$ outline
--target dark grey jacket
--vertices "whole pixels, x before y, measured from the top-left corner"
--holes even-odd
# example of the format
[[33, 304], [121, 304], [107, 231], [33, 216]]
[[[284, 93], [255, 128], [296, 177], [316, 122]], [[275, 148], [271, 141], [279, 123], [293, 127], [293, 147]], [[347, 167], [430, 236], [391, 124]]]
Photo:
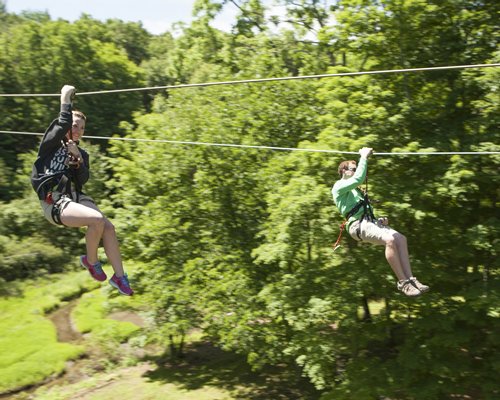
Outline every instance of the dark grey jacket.
[[47, 193], [55, 189], [63, 177], [67, 177], [67, 182], [62, 189], [62, 192], [71, 195], [72, 190], [81, 195], [83, 185], [89, 180], [89, 157], [88, 153], [79, 147], [83, 160], [79, 168], [70, 168], [67, 164], [68, 152], [64, 144], [67, 142], [66, 133], [71, 129], [72, 123], [72, 110], [70, 104], [62, 104], [59, 118], [54, 120], [47, 129], [40, 144], [37, 157], [34, 163], [31, 176], [31, 183], [40, 200], [46, 199]]

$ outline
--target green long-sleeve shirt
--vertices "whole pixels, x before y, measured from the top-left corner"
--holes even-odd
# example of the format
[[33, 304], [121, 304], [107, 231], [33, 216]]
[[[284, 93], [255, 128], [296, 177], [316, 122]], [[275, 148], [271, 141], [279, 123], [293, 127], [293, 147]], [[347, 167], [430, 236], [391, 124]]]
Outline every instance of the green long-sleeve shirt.
[[[362, 184], [366, 177], [367, 169], [367, 160], [368, 159], [361, 157], [357, 166], [356, 172], [349, 179], [341, 179], [336, 182], [333, 187], [332, 190], [333, 199], [341, 214], [345, 217], [350, 210], [361, 200], [363, 199], [363, 192], [357, 187]], [[363, 206], [353, 215], [348, 219], [347, 229], [349, 229], [350, 224], [361, 217], [363, 213]]]

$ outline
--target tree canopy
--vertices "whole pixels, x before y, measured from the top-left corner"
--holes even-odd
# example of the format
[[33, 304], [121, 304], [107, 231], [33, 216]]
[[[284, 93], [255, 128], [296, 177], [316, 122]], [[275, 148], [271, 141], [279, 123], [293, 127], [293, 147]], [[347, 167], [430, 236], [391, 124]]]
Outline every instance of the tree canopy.
[[[344, 236], [341, 249], [331, 251], [342, 220], [332, 201], [330, 190], [337, 177], [338, 163], [356, 156], [127, 141], [84, 141], [91, 155], [92, 177], [87, 189], [115, 224], [126, 260], [148, 265], [135, 279], [139, 290], [148, 294], [157, 332], [180, 339], [192, 328], [201, 328], [216, 345], [244, 354], [252, 368], [287, 363], [314, 384], [324, 399], [497, 399], [499, 305], [499, 155], [401, 156], [372, 157], [369, 161], [369, 189], [377, 215], [388, 215], [393, 226], [408, 237], [413, 271], [432, 291], [415, 300], [403, 297], [395, 288], [395, 280], [380, 247], [361, 245]], [[260, 0], [225, 1], [198, 0], [193, 10], [195, 19], [178, 34], [151, 35], [139, 24], [110, 20], [102, 23], [85, 14], [76, 23], [52, 19], [45, 13], [10, 15], [0, 3], [0, 93], [57, 93], [64, 84], [74, 84], [80, 92], [161, 85], [384, 69], [491, 63], [500, 62], [495, 30], [496, 2], [453, 0], [438, 1], [400, 0], [279, 1], [287, 15], [273, 16]], [[76, 106], [88, 115], [87, 132], [91, 135], [144, 139], [327, 149], [355, 152], [366, 145], [380, 152], [467, 151], [499, 151], [499, 68], [484, 68], [219, 86], [76, 97]], [[81, 232], [48, 226], [38, 211], [37, 199], [28, 184], [29, 168], [35, 157], [37, 138], [0, 134], [0, 271], [3, 280], [25, 278], [41, 271], [58, 272], [82, 248]], [[42, 132], [59, 111], [57, 98], [0, 98], [2, 130]], [[221, 32], [210, 24], [228, 6], [239, 7], [231, 32]]]

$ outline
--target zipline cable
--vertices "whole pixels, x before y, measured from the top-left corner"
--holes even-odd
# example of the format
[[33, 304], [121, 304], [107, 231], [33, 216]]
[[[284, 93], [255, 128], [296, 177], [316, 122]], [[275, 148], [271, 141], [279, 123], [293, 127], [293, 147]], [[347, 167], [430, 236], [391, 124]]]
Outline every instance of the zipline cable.
[[[84, 136], [84, 139], [107, 140], [112, 140], [147, 143], [160, 143], [184, 145], [196, 145], [201, 146], [224, 147], [258, 149], [267, 150], [290, 151], [313, 152], [320, 153], [343, 154], [360, 154], [357, 152], [336, 150], [324, 149], [298, 148], [278, 147], [274, 146], [250, 145], [223, 143], [216, 143], [192, 141], [181, 141], [173, 140], [151, 139], [129, 138], [113, 137], [91, 136]], [[427, 155], [495, 155], [500, 154], [500, 151], [486, 151], [474, 152], [458, 151], [456, 152], [374, 152], [373, 155], [378, 156], [384, 156]], [[0, 131], [0, 133], [7, 134], [34, 135], [39, 136], [43, 136], [43, 133], [20, 132], [12, 131]]]
[[[85, 92], [77, 92], [75, 96], [116, 93], [153, 90], [177, 89], [197, 87], [204, 87], [222, 85], [231, 85], [249, 83], [255, 83], [279, 81], [299, 80], [308, 79], [318, 79], [335, 77], [367, 75], [398, 73], [417, 72], [442, 70], [463, 69], [478, 68], [499, 67], [500, 63], [494, 63], [492, 64], [458, 65], [454, 66], [429, 67], [387, 70], [367, 71], [352, 72], [312, 75], [296, 76], [269, 78], [254, 79], [212, 82], [187, 84], [158, 86], [138, 88], [120, 89]], [[47, 97], [60, 96], [60, 93], [52, 94], [4, 94], [0, 93], [0, 97]]]

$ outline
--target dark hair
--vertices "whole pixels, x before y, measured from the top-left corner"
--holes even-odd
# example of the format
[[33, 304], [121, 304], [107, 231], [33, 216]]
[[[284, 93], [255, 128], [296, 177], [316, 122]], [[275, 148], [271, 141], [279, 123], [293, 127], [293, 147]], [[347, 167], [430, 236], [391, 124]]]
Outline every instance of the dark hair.
[[356, 164], [356, 161], [352, 160], [347, 160], [341, 162], [338, 167], [338, 172], [341, 179], [344, 171], [348, 169], [349, 164], [353, 163]]

